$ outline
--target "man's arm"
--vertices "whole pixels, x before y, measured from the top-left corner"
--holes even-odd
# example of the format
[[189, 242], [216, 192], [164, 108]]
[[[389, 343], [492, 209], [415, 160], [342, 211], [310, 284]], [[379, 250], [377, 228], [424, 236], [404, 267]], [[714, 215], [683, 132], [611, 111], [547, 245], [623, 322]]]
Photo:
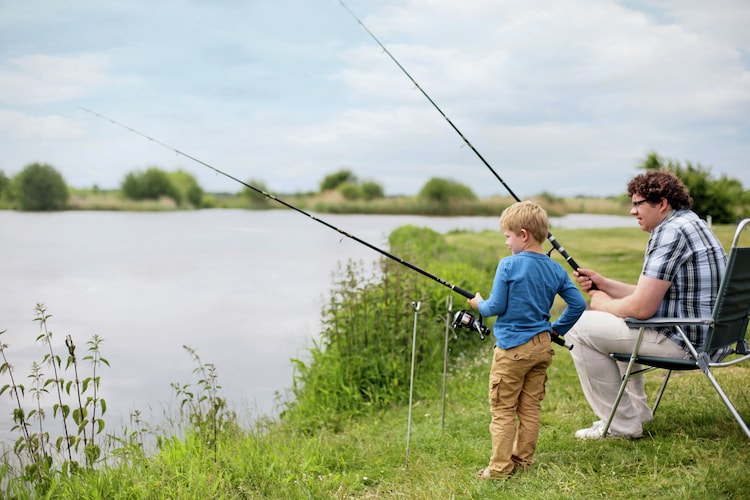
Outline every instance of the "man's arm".
[[[597, 290], [590, 291], [591, 297], [591, 309], [608, 312], [620, 317], [632, 317], [638, 319], [646, 319], [652, 317], [656, 312], [660, 303], [671, 285], [671, 282], [647, 277], [642, 275], [637, 284], [633, 289], [631, 294], [616, 298], [605, 292]], [[619, 287], [617, 291], [623, 291]]]
[[592, 270], [580, 268], [576, 271], [574, 271], [574, 275], [579, 285], [584, 292], [588, 293], [592, 290], [600, 290], [604, 292], [612, 298], [621, 298], [633, 294], [637, 286], [608, 278]]

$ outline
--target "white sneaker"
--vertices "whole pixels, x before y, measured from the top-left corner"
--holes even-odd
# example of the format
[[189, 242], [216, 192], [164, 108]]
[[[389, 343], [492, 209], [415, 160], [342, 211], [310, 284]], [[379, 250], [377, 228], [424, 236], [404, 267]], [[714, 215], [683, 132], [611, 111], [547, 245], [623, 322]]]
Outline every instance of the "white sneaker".
[[590, 428], [581, 429], [575, 432], [575, 438], [583, 440], [596, 439], [601, 439], [603, 436], [603, 423], [600, 421], [598, 421]]
[[[604, 422], [600, 420], [593, 423], [592, 427], [576, 431], [575, 437], [582, 440], [599, 439], [603, 438]], [[622, 434], [609, 430], [606, 436], [633, 439], [637, 439], [642, 437], [642, 433], [636, 434]]]

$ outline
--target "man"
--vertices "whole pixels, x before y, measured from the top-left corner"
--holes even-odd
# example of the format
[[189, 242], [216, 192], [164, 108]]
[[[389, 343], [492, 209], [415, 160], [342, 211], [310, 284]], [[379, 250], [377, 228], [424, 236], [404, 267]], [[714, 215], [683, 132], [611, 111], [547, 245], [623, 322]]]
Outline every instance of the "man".
[[[628, 193], [632, 201], [631, 215], [635, 216], [641, 229], [650, 233], [641, 274], [636, 286], [607, 278], [589, 269], [579, 269], [575, 274], [580, 287], [591, 296], [590, 307], [568, 333], [567, 338], [576, 346], [571, 352], [586, 399], [599, 420], [590, 427], [575, 432], [578, 439], [602, 438], [604, 422], [611, 412], [621, 381], [620, 365], [608, 355], [612, 352], [628, 352], [633, 350], [639, 330], [628, 328], [623, 317], [646, 319], [652, 317], [709, 317], [726, 267], [727, 256], [721, 244], [702, 219], [690, 210], [692, 202], [688, 191], [679, 179], [671, 173], [660, 171], [649, 171], [632, 179], [628, 185]], [[631, 438], [642, 437], [642, 425], [653, 418], [646, 399], [643, 377], [636, 377], [630, 381], [609, 429], [609, 435]], [[687, 352], [678, 335], [672, 328], [646, 330], [640, 349], [641, 354], [671, 357], [685, 357]], [[704, 343], [707, 326], [692, 326], [684, 329], [690, 340], [696, 348]]]

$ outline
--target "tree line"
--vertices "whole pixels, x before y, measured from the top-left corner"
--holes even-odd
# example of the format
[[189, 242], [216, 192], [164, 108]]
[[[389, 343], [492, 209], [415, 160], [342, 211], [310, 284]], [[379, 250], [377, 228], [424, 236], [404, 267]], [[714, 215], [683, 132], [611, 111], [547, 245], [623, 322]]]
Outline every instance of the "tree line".
[[[710, 169], [690, 162], [683, 163], [663, 158], [653, 152], [648, 154], [637, 169], [663, 169], [675, 173], [688, 188], [693, 199], [693, 210], [703, 218], [711, 217], [715, 223], [735, 223], [738, 219], [750, 216], [750, 191], [744, 190], [741, 182], [723, 175], [717, 179], [713, 177]], [[51, 211], [67, 209], [71, 191], [60, 173], [50, 164], [32, 163], [10, 178], [0, 169], [0, 208], [28, 211]], [[119, 187], [119, 195], [124, 199], [138, 201], [168, 199], [180, 208], [204, 208], [210, 205], [205, 192], [193, 175], [181, 170], [168, 172], [157, 167], [150, 167], [145, 170], [131, 172], [125, 175]], [[371, 180], [361, 180], [349, 169], [341, 169], [325, 176], [320, 183], [318, 193], [337, 192], [347, 201], [371, 201], [386, 197], [381, 184]], [[431, 178], [419, 191], [417, 198], [429, 203], [446, 204], [455, 201], [476, 201], [479, 197], [467, 186], [453, 179]], [[239, 194], [251, 208], [263, 208], [269, 204], [269, 198], [261, 193], [271, 193], [262, 181], [251, 179], [246, 183], [256, 189], [244, 188]]]

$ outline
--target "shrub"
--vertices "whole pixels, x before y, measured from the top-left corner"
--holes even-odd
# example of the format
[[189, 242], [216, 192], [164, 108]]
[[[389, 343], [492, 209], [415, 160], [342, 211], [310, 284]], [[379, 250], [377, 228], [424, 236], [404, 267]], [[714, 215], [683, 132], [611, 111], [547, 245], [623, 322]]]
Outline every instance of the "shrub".
[[338, 190], [343, 196], [346, 200], [355, 200], [362, 199], [364, 196], [363, 191], [360, 186], [350, 182], [345, 182], [338, 187]]
[[432, 202], [445, 203], [452, 201], [464, 201], [466, 200], [473, 201], [478, 198], [469, 187], [452, 180], [439, 178], [431, 178], [423, 187], [417, 196]]
[[[252, 208], [261, 208], [269, 206], [271, 200], [266, 196], [254, 190], [244, 186], [242, 193], [249, 203]], [[261, 191], [271, 194], [263, 181], [251, 179], [245, 183], [256, 188]]]
[[360, 186], [364, 199], [369, 201], [372, 200], [382, 198], [385, 196], [384, 191], [381, 185], [373, 181], [363, 181]]
[[357, 177], [349, 169], [343, 169], [326, 176], [321, 182], [320, 187], [320, 192], [339, 188], [342, 184], [347, 183], [357, 184]]
[[5, 193], [9, 190], [10, 186], [10, 180], [1, 169], [0, 171], [0, 200], [2, 200], [4, 196]]
[[[287, 403], [282, 419], [303, 431], [312, 432], [322, 427], [338, 430], [349, 417], [376, 408], [383, 408], [406, 401], [409, 391], [414, 313], [413, 304], [420, 301], [418, 328], [420, 339], [415, 352], [417, 379], [434, 380], [442, 371], [445, 333], [446, 297], [455, 294], [447, 288], [393, 259], [382, 259], [380, 272], [368, 276], [365, 267], [351, 261], [337, 273], [331, 296], [323, 311], [323, 328], [319, 340], [310, 350], [310, 362], [294, 360], [293, 401]], [[492, 258], [492, 270], [471, 271], [465, 251], [459, 252], [446, 242], [444, 236], [429, 229], [406, 226], [395, 230], [389, 240], [393, 251], [412, 262], [428, 260], [436, 264], [431, 272], [437, 273], [446, 279], [472, 279], [478, 284], [481, 280], [491, 283], [495, 262]], [[477, 339], [472, 335], [460, 335], [453, 348], [460, 353]], [[458, 308], [463, 308], [465, 299], [457, 297]]]
[[13, 183], [15, 200], [20, 210], [33, 211], [41, 211], [64, 210], [67, 206], [69, 195], [67, 186], [61, 174], [51, 166], [47, 164], [34, 163], [27, 166], [15, 176]]
[[178, 190], [167, 173], [160, 169], [155, 167], [150, 167], [144, 172], [132, 172], [127, 174], [121, 185], [121, 192], [126, 198], [134, 200], [156, 200], [162, 197], [168, 197], [173, 199], [177, 204], [181, 203], [182, 199]]
[[191, 204], [194, 208], [201, 208], [203, 205], [202, 201], [204, 192], [193, 175], [181, 170], [167, 174], [175, 188], [180, 194], [180, 199], [184, 200]]

